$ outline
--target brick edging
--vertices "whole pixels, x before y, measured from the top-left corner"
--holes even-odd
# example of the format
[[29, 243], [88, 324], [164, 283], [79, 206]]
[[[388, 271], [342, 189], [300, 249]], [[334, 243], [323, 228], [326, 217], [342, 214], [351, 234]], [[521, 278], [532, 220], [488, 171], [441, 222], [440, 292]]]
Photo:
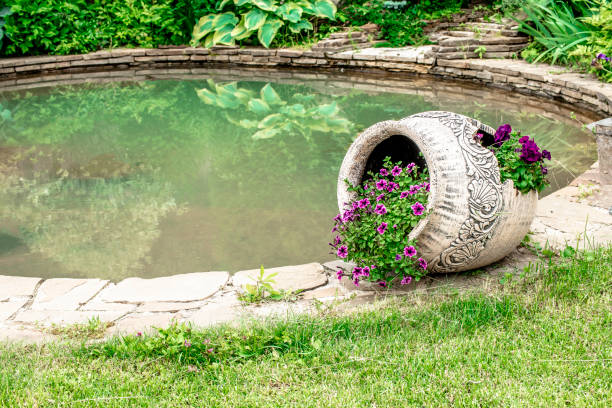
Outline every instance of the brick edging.
[[179, 48], [145, 49], [116, 49], [79, 55], [47, 56], [0, 59], [0, 83], [16, 83], [21, 78], [61, 72], [80, 72], [154, 67], [195, 66], [199, 67], [214, 64], [259, 67], [308, 67], [361, 70], [365, 69], [399, 73], [424, 74], [447, 78], [466, 80], [480, 84], [569, 103], [605, 116], [612, 114], [612, 85], [600, 82], [594, 76], [569, 72], [566, 68], [544, 64], [530, 64], [522, 60], [478, 59], [454, 60], [437, 59], [429, 53], [408, 52], [404, 54], [405, 49], [373, 49], [381, 52], [369, 52], [362, 50], [338, 52], [307, 51], [291, 49], [277, 49], [225, 47], [211, 49], [185, 47]]

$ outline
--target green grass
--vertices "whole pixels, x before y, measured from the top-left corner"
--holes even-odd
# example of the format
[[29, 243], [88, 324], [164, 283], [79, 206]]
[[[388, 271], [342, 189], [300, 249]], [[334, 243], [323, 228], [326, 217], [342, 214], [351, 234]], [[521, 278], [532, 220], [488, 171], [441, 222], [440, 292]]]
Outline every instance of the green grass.
[[162, 331], [156, 336], [115, 338], [98, 344], [57, 343], [40, 346], [9, 344], [0, 345], [0, 407], [302, 407], [489, 407], [493, 406], [514, 407], [604, 407], [612, 405], [612, 318], [611, 314], [612, 246], [584, 252], [565, 252], [565, 256], [531, 266], [492, 293], [475, 292], [453, 295], [438, 293], [389, 298], [359, 312], [346, 314], [337, 308], [317, 316], [295, 316], [252, 324], [238, 328], [219, 327], [201, 331], [178, 325]]

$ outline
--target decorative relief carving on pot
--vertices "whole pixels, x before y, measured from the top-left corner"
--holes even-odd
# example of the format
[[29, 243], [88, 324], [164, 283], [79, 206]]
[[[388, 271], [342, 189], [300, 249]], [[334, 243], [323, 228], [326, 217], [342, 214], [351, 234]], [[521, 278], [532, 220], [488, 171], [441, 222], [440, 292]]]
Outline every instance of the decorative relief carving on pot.
[[[494, 155], [475, 141], [473, 136], [482, 126], [476, 121], [451, 112], [442, 112], [432, 111], [411, 116], [416, 117], [436, 119], [451, 129], [458, 141], [466, 164], [467, 175], [471, 180], [468, 186], [469, 196], [468, 200], [469, 216], [461, 226], [458, 236], [445, 251], [430, 263], [430, 270], [434, 272], [452, 272], [460, 266], [468, 265], [477, 258], [493, 235], [499, 219], [499, 214], [504, 205], [498, 165]], [[484, 130], [491, 130], [487, 126]]]

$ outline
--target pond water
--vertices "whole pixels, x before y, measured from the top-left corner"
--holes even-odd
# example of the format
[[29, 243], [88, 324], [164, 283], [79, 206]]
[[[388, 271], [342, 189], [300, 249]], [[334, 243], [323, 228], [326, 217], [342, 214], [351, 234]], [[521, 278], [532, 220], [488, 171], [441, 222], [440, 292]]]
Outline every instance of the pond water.
[[270, 82], [212, 73], [164, 80], [124, 81], [33, 87], [28, 90], [0, 90], [0, 274], [49, 277], [96, 277], [117, 280], [130, 276], [150, 277], [210, 270], [235, 271], [263, 266], [270, 267], [332, 259], [327, 246], [332, 217], [336, 212], [336, 176], [345, 152], [359, 131], [381, 120], [398, 119], [425, 110], [450, 110], [480, 119], [493, 127], [509, 122], [552, 152], [554, 160], [550, 170], [551, 187], [546, 193], [565, 185], [596, 160], [596, 147], [591, 136], [581, 128], [579, 120], [564, 107], [502, 92], [437, 81], [406, 79], [396, 83], [387, 79], [360, 80], [336, 76], [314, 79], [277, 79]]

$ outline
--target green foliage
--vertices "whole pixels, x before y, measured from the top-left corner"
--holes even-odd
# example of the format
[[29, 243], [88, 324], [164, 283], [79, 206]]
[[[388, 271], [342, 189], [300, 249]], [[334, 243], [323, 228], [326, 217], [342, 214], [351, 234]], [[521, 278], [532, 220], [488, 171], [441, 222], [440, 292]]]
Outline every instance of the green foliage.
[[520, 30], [533, 37], [533, 43], [522, 53], [522, 57], [530, 62], [545, 61], [569, 65], [587, 71], [593, 72], [606, 81], [612, 81], [612, 69], [609, 61], [595, 58], [600, 54], [608, 55], [612, 54], [612, 2], [605, 0], [582, 0], [571, 2], [566, 2], [559, 0], [527, 0], [523, 6], [523, 10], [527, 15], [527, 19], [520, 23]]
[[3, 40], [5, 36], [5, 29], [4, 27], [6, 23], [6, 17], [13, 13], [12, 12], [10, 8], [11, 7], [3, 7], [0, 11], [0, 50], [2, 49], [3, 41]]
[[54, 335], [75, 340], [83, 341], [94, 339], [99, 339], [105, 336], [107, 329], [113, 326], [113, 323], [100, 320], [99, 315], [91, 318], [85, 323], [77, 323], [70, 325], [64, 326], [56, 324], [52, 324], [49, 328], [43, 328], [44, 331]]
[[313, 26], [310, 20], [317, 17], [331, 20], [335, 20], [336, 6], [331, 0], [301, 0], [294, 2], [286, 2], [279, 5], [276, 0], [225, 0], [218, 6], [219, 11], [226, 10], [223, 14], [210, 14], [202, 17], [194, 27], [192, 35], [192, 45], [202, 44], [206, 48], [219, 44], [226, 45], [233, 45], [237, 42], [248, 40], [256, 36], [259, 43], [268, 49], [281, 27], [287, 27], [292, 33], [297, 34], [304, 30], [312, 30]]
[[[310, 142], [313, 132], [336, 133], [351, 133], [354, 125], [346, 119], [340, 116], [340, 110], [335, 101], [328, 104], [318, 105], [313, 95], [306, 95], [298, 93], [292, 95], [291, 102], [298, 102], [291, 104], [282, 99], [269, 83], [260, 89], [258, 99], [252, 90], [238, 88], [235, 82], [224, 84], [217, 84], [212, 80], [208, 80], [208, 88], [203, 88], [197, 91], [198, 96], [206, 104], [229, 110], [234, 112], [225, 112], [225, 117], [229, 122], [246, 129], [252, 129], [253, 133], [251, 137], [255, 139], [269, 139], [281, 134], [300, 134]], [[235, 119], [237, 109], [241, 109], [240, 120]]]
[[445, 0], [407, 1], [407, 5], [397, 8], [390, 8], [385, 6], [385, 0], [374, 0], [365, 2], [361, 0], [346, 0], [343, 4], [339, 14], [342, 14], [348, 25], [359, 26], [370, 23], [376, 23], [381, 29], [382, 37], [386, 42], [385, 46], [391, 46], [398, 47], [407, 45], [420, 44], [426, 41], [423, 31], [424, 19], [436, 18], [457, 12], [465, 1], [460, 2]]
[[[427, 214], [425, 210], [429, 193], [428, 174], [425, 168], [421, 173], [413, 162], [403, 169], [401, 161], [393, 164], [388, 156], [384, 159], [383, 168], [376, 174], [368, 172], [369, 179], [354, 187], [347, 180], [348, 190], [356, 193], [356, 197], [351, 203], [347, 203], [347, 211], [334, 217], [335, 225], [333, 229], [339, 234], [331, 244], [339, 258], [348, 258], [357, 265], [351, 276], [357, 286], [361, 277], [384, 286], [396, 283], [407, 284], [413, 279], [418, 280], [426, 273], [427, 264], [417, 253], [415, 240], [408, 240], [409, 234]], [[340, 279], [341, 270], [337, 274]]]
[[274, 289], [272, 285], [277, 282], [273, 279], [278, 273], [273, 273], [265, 275], [263, 264], [260, 268], [260, 274], [254, 280], [256, 284], [246, 284], [244, 287], [244, 292], [237, 297], [244, 303], [257, 303], [270, 300], [273, 301], [290, 301], [297, 300], [297, 296], [300, 291], [284, 290], [283, 289], [279, 290]]
[[482, 46], [477, 47], [474, 51], [479, 57], [480, 58], [482, 59], [484, 54], [487, 52], [486, 46]]
[[581, 2], [568, 3], [560, 0], [526, 0], [523, 5], [523, 10], [527, 15], [527, 19], [520, 22], [519, 30], [533, 37], [534, 41], [543, 47], [544, 51], [534, 61], [540, 60], [564, 63], [568, 62], [567, 53], [579, 45], [586, 43], [591, 34], [591, 27], [581, 20], [580, 16], [590, 14], [588, 8]]
[[1, 52], [5, 55], [24, 55], [85, 53], [103, 48], [124, 46], [137, 47], [154, 47], [172, 44], [178, 45], [187, 43], [193, 22], [207, 12], [213, 12], [218, 0], [129, 0], [123, 1], [99, 0], [8, 0], [7, 5], [11, 7], [12, 14], [6, 17], [6, 35], [10, 40]]

